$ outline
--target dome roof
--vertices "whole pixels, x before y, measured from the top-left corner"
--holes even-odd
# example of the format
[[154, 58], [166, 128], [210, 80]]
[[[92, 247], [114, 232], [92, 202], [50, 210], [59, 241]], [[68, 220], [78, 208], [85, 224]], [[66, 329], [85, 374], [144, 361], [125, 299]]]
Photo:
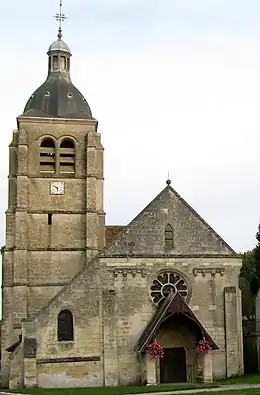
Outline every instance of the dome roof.
[[51, 44], [48, 50], [48, 55], [51, 52], [55, 51], [59, 51], [66, 52], [70, 54], [71, 54], [70, 48], [69, 47], [64, 41], [59, 38]]
[[24, 111], [23, 116], [38, 117], [44, 117], [84, 119], [93, 119], [90, 107], [82, 94], [73, 84], [70, 77], [70, 64], [71, 52], [69, 46], [60, 38], [62, 37], [61, 30], [59, 30], [58, 39], [51, 44], [48, 51], [48, 76], [46, 80], [31, 96], [27, 102]]
[[44, 84], [39, 87], [30, 97], [25, 107], [23, 115], [28, 116], [64, 118], [89, 119], [93, 119], [91, 110], [86, 100], [79, 90], [74, 86], [69, 78], [65, 78], [61, 73], [56, 73], [48, 77]]

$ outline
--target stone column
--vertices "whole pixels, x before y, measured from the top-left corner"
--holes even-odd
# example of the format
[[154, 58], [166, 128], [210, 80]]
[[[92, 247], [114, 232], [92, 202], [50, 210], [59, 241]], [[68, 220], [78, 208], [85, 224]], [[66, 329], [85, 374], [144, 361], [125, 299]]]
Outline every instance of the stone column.
[[12, 354], [10, 359], [11, 359], [10, 369], [9, 384], [9, 389], [16, 389], [23, 388], [24, 386], [23, 372], [24, 368], [23, 351], [22, 345], [20, 344], [17, 348]]
[[148, 353], [145, 353], [146, 363], [147, 380], [147, 384], [148, 386], [157, 384], [156, 379], [156, 360], [153, 360]]
[[36, 338], [29, 338], [25, 337], [24, 340], [24, 384], [25, 388], [32, 388], [37, 386], [37, 372], [36, 357], [37, 343]]
[[213, 380], [212, 361], [212, 354], [210, 350], [208, 353], [203, 356], [203, 382], [206, 383], [211, 383]]
[[227, 377], [244, 373], [243, 372], [243, 367], [242, 326], [241, 298], [241, 293], [239, 289], [233, 286], [224, 288], [225, 323], [226, 353], [226, 369]]
[[96, 150], [97, 148], [96, 155], [97, 176], [96, 193], [96, 206], [98, 214], [98, 233], [97, 237], [98, 249], [101, 250], [105, 247], [105, 214], [103, 206], [103, 182], [104, 178], [103, 171], [103, 155], [104, 149], [101, 142], [101, 135], [98, 133], [96, 133]]
[[113, 291], [107, 290], [103, 290], [102, 297], [102, 315], [103, 337], [103, 364], [104, 386], [109, 387], [118, 386], [119, 384], [118, 375], [119, 377], [117, 338], [117, 327], [116, 304], [116, 295]]
[[87, 136], [86, 157], [86, 252], [87, 260], [91, 260], [98, 252], [98, 251], [104, 247], [105, 239], [105, 214], [103, 210], [103, 147], [102, 147], [99, 134], [90, 131]]

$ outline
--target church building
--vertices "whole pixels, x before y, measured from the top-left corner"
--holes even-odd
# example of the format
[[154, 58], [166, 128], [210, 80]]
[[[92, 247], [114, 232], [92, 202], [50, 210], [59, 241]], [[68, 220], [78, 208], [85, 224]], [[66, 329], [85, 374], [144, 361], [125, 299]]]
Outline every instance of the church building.
[[181, 382], [210, 382], [216, 378], [224, 378], [243, 373], [243, 357], [241, 295], [238, 282], [241, 260], [237, 254], [173, 188], [169, 179], [158, 194], [128, 225], [106, 226], [103, 204], [103, 148], [97, 122], [84, 95], [73, 84], [70, 76], [71, 50], [63, 40], [60, 28], [58, 38], [49, 46], [47, 62], [48, 72], [46, 81], [30, 96], [23, 113], [19, 116], [9, 149], [8, 206], [6, 213], [6, 242], [2, 249], [3, 269], [3, 316], [1, 330], [1, 374], [2, 386], [13, 388], [32, 387], [75, 387], [139, 385]]

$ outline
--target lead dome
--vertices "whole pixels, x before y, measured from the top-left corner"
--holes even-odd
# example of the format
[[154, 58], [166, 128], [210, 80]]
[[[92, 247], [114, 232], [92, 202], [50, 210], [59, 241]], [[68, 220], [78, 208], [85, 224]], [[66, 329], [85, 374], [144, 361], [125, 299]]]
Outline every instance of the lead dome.
[[79, 119], [93, 119], [91, 110], [87, 101], [84, 96], [74, 85], [71, 80], [70, 73], [70, 60], [72, 55], [69, 46], [61, 39], [62, 35], [59, 31], [58, 39], [51, 44], [47, 52], [48, 58], [48, 75], [45, 81], [30, 97], [25, 106], [22, 116], [39, 117], [45, 117]]
[[48, 54], [53, 51], [61, 51], [66, 52], [70, 54], [71, 54], [71, 52], [69, 46], [60, 38], [59, 38], [51, 44], [48, 51]]

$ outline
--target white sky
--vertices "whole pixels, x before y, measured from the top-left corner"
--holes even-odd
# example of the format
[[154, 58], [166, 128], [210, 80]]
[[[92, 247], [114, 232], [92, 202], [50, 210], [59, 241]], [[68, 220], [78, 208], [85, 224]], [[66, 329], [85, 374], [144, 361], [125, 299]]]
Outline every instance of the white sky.
[[[64, 0], [64, 10], [69, 17], [64, 26], [64, 39], [72, 48], [72, 80], [88, 100], [94, 116], [99, 122], [99, 129], [105, 149], [105, 206], [108, 224], [126, 224], [164, 188], [169, 171], [173, 186], [232, 247], [241, 252], [255, 245], [254, 238], [260, 218], [260, 154], [260, 121], [259, 117], [260, 97], [260, 2], [256, 0], [97, 0]], [[47, 71], [47, 49], [56, 36], [56, 25], [52, 16], [58, 11], [59, 1], [14, 0], [8, 3], [0, 3], [1, 60], [0, 64], [1, 86], [0, 103], [1, 107], [0, 188], [2, 199], [0, 205], [0, 218], [2, 225], [0, 232], [1, 243], [4, 244], [4, 214], [7, 204], [8, 146], [11, 141], [12, 129], [16, 127], [16, 117], [22, 112], [28, 98], [45, 79]]]

